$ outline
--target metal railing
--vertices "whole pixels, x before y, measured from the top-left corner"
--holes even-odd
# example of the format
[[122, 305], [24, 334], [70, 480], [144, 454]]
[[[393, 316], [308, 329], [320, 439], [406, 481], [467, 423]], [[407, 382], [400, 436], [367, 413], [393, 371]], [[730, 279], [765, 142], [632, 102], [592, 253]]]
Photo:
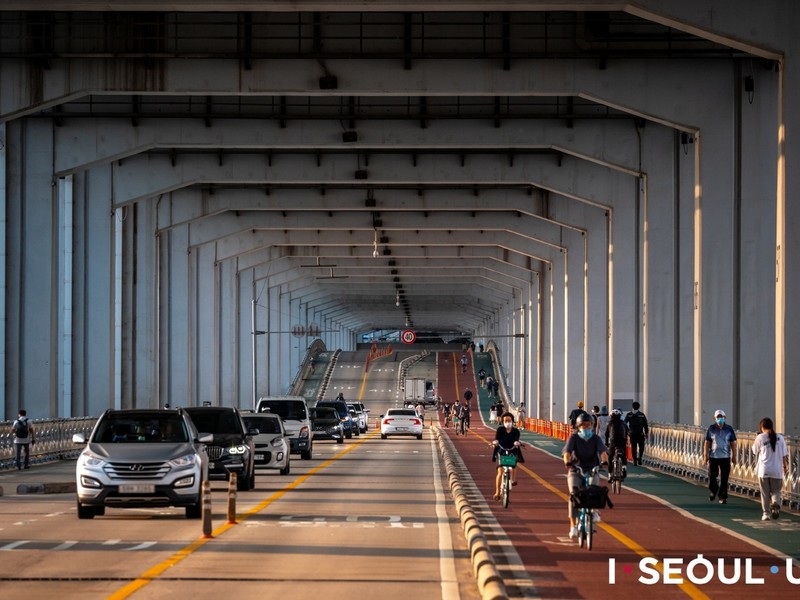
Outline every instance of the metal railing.
[[[673, 475], [703, 482], [708, 482], [707, 466], [703, 460], [703, 449], [707, 427], [677, 424], [651, 423], [643, 460], [647, 465]], [[756, 497], [761, 493], [757, 473], [757, 458], [752, 451], [754, 440], [758, 434], [754, 432], [737, 431], [736, 465], [732, 465], [729, 483], [731, 490], [742, 494]], [[800, 438], [784, 436], [789, 453], [789, 470], [783, 479], [782, 498], [791, 508], [800, 508]], [[528, 418], [525, 429], [566, 441], [572, 430], [568, 424], [540, 419]], [[628, 448], [628, 459], [632, 457]]]
[[[30, 461], [34, 464], [69, 458], [76, 458], [84, 447], [73, 445], [72, 438], [73, 434], [78, 433], [89, 434], [97, 421], [97, 417], [84, 417], [81, 418], [30, 420], [34, 430], [36, 443], [30, 447]], [[15, 468], [15, 459], [14, 436], [12, 432], [13, 421], [0, 422], [0, 469], [6, 469]]]

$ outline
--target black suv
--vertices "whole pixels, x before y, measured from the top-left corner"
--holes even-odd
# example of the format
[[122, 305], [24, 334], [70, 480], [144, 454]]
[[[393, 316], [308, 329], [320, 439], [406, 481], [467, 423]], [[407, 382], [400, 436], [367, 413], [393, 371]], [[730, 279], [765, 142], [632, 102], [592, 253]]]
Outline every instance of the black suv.
[[339, 400], [331, 400], [329, 401], [319, 401], [315, 404], [317, 408], [328, 407], [336, 409], [344, 430], [345, 437], [350, 440], [353, 434], [358, 432], [358, 425], [353, 420], [345, 401]]
[[231, 472], [237, 472], [237, 489], [243, 491], [255, 488], [255, 468], [254, 457], [255, 451], [253, 437], [256, 430], [248, 431], [237, 408], [229, 407], [216, 407], [205, 406], [184, 408], [185, 412], [189, 415], [200, 435], [213, 434], [213, 442], [206, 447], [209, 463], [208, 479], [228, 480]]

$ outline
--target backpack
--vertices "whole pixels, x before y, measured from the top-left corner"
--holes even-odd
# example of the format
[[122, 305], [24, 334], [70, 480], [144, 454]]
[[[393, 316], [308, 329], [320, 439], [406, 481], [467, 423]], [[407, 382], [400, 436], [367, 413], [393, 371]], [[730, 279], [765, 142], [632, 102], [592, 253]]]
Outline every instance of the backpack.
[[29, 437], [29, 428], [27, 419], [18, 419], [14, 428], [16, 437], [22, 439]]

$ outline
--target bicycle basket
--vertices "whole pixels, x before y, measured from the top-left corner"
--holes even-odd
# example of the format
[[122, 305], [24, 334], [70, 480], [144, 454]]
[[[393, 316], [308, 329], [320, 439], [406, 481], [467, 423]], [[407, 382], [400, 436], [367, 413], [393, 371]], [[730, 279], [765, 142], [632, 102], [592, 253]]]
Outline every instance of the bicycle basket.
[[500, 458], [500, 465], [502, 466], [515, 467], [517, 463], [517, 458], [515, 455], [511, 455], [501, 454], [499, 458]]
[[602, 486], [590, 485], [588, 489], [582, 489], [575, 492], [571, 495], [571, 500], [574, 506], [579, 509], [584, 508], [598, 509], [603, 508], [611, 508], [613, 507], [608, 496], [608, 487]]

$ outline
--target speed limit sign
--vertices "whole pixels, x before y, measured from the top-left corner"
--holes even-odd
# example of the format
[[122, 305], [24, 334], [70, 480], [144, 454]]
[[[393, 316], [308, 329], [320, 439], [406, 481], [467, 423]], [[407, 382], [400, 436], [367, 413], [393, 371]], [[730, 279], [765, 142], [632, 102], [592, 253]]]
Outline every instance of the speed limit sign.
[[401, 335], [402, 342], [406, 344], [413, 344], [416, 339], [416, 335], [414, 331], [410, 330], [404, 330]]

